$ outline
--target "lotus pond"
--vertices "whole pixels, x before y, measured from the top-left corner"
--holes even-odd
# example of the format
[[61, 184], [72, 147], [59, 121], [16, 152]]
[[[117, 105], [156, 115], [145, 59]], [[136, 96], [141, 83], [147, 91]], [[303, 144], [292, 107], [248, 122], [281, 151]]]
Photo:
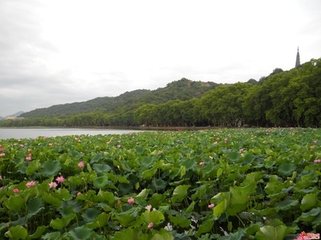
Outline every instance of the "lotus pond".
[[69, 136], [50, 138], [0, 140], [0, 237], [7, 239], [155, 239], [286, 239], [292, 239], [302, 232], [321, 233], [321, 129], [219, 129], [217, 130], [190, 132], [147, 132], [127, 135]]

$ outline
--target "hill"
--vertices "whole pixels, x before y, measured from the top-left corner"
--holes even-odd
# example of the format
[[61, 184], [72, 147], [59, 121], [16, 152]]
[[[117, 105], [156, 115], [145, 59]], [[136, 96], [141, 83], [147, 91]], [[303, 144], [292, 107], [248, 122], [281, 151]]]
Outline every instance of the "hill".
[[22, 114], [21, 117], [37, 117], [60, 116], [65, 116], [75, 114], [93, 112], [97, 112], [118, 113], [132, 109], [144, 104], [152, 103], [157, 104], [163, 103], [172, 100], [187, 100], [199, 96], [217, 86], [217, 84], [212, 82], [207, 82], [193, 81], [183, 78], [183, 79], [167, 84], [167, 86], [163, 88], [159, 88], [155, 90], [137, 90], [129, 92], [126, 92], [116, 97], [101, 97], [90, 100], [89, 101], [72, 103], [50, 106], [52, 107], [38, 109]]
[[17, 121], [0, 121], [0, 126], [48, 126], [89, 127], [95, 126], [104, 127], [121, 127], [144, 126], [168, 128], [173, 127], [207, 126], [228, 127], [252, 126], [261, 127], [321, 127], [321, 59], [312, 59], [311, 61], [303, 64], [299, 67], [286, 71], [275, 69], [271, 74], [256, 81], [252, 79], [244, 83], [222, 84], [195, 82], [185, 79], [171, 83], [164, 87], [152, 91], [146, 90], [138, 90], [131, 92], [127, 92], [117, 97], [111, 98], [98, 98], [85, 102], [54, 106], [46, 109], [39, 109], [23, 115], [27, 118]]

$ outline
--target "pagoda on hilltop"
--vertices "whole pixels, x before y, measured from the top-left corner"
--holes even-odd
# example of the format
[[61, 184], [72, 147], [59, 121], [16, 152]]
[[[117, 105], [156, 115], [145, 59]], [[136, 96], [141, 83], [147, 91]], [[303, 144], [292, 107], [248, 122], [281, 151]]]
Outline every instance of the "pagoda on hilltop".
[[300, 63], [300, 59], [299, 46], [297, 49], [296, 59], [295, 66], [296, 68], [300, 66], [301, 64]]

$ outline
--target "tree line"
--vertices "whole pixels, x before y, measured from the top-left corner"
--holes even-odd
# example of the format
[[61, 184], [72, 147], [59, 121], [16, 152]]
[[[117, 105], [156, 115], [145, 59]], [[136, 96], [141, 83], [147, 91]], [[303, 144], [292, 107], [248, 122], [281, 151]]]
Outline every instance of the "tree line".
[[252, 80], [245, 83], [226, 84], [218, 86], [198, 97], [186, 100], [173, 100], [158, 104], [140, 104], [128, 110], [113, 112], [109, 112], [99, 111], [75, 114], [66, 116], [32, 117], [17, 121], [0, 121], [0, 126], [64, 126], [68, 127], [95, 126], [103, 127], [112, 126], [157, 126], [161, 127], [180, 126], [207, 126], [230, 127], [252, 126], [261, 127], [321, 127], [321, 59], [314, 59], [296, 68], [286, 71], [279, 69], [275, 69], [269, 76], [261, 78], [259, 82]]

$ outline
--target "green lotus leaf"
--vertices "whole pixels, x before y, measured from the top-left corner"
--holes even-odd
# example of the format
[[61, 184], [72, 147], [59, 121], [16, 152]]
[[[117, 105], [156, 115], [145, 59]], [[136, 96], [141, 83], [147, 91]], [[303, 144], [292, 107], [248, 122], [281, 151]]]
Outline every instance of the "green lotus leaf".
[[150, 239], [153, 240], [174, 240], [174, 236], [171, 233], [171, 232], [166, 231], [163, 229], [158, 232], [159, 233], [154, 234], [152, 238]]
[[61, 237], [61, 233], [59, 232], [51, 232], [49, 233], [48, 233], [43, 236], [42, 235], [42, 239], [47, 240], [53, 240], [60, 239]]
[[186, 229], [190, 227], [191, 221], [190, 219], [189, 219], [185, 216], [181, 214], [174, 216], [173, 215], [169, 215], [169, 220], [170, 218], [171, 223], [174, 223], [172, 224], [181, 228], [185, 228]]
[[18, 212], [23, 208], [25, 203], [24, 199], [20, 196], [19, 195], [17, 196], [10, 196], [9, 199], [7, 199], [4, 203], [4, 204], [9, 210], [14, 212]]
[[40, 211], [44, 209], [44, 205], [42, 199], [38, 198], [32, 198], [34, 199], [29, 199], [27, 203], [28, 217], [29, 218], [35, 215], [40, 212]]
[[123, 240], [127, 239], [136, 240], [149, 240], [150, 238], [150, 236], [141, 232], [131, 228], [126, 228], [128, 229], [124, 229], [115, 233], [114, 240]]
[[5, 234], [5, 236], [11, 239], [16, 240], [22, 240], [27, 239], [28, 235], [28, 231], [23, 226], [19, 225], [11, 227], [10, 227], [8, 231]]
[[232, 151], [228, 153], [227, 154], [228, 159], [232, 161], [233, 162], [238, 161], [240, 158], [240, 153], [237, 151]]
[[110, 222], [108, 222], [110, 217], [109, 215], [103, 212], [104, 213], [99, 214], [92, 222], [87, 224], [87, 228], [88, 227], [92, 229], [100, 228], [107, 225]]
[[291, 176], [292, 174], [296, 169], [296, 165], [294, 163], [284, 162], [280, 164], [278, 170], [279, 173], [284, 176]]
[[304, 221], [302, 222], [308, 223], [312, 222], [321, 212], [321, 208], [319, 207], [315, 208], [314, 208], [307, 212], [302, 213], [300, 217], [299, 216], [299, 220]]
[[111, 192], [100, 190], [97, 195], [98, 199], [98, 201], [102, 202], [107, 203], [111, 206], [113, 205], [115, 201], [115, 197], [113, 193]]
[[39, 173], [43, 176], [48, 177], [53, 177], [58, 174], [58, 173], [61, 169], [61, 166], [60, 161], [56, 160], [51, 160], [44, 162], [42, 165], [42, 171]]
[[54, 196], [55, 196], [64, 201], [67, 201], [71, 199], [72, 197], [72, 196], [69, 191], [68, 189], [64, 188], [59, 188], [58, 190], [54, 192]]
[[202, 234], [206, 233], [211, 232], [212, 229], [214, 224], [214, 218], [211, 217], [202, 222], [198, 229], [196, 233], [196, 237], [200, 237]]
[[251, 191], [252, 193], [254, 188], [255, 190], [255, 184], [251, 184], [253, 185], [249, 185], [240, 187], [231, 187], [230, 190], [230, 200], [229, 207], [227, 210], [227, 211], [230, 215], [234, 215], [242, 211], [246, 208], [249, 203]]
[[276, 205], [277, 210], [288, 211], [292, 208], [296, 207], [299, 203], [299, 201], [297, 200], [290, 199], [286, 199], [282, 201], [277, 204]]
[[224, 199], [216, 205], [213, 209], [213, 214], [215, 218], [216, 219], [220, 218], [220, 217], [226, 210], [228, 206], [228, 199]]
[[271, 239], [276, 240], [282, 240], [285, 238], [286, 234], [287, 228], [285, 225], [273, 226], [266, 225], [266, 226], [261, 227], [259, 231], [255, 234], [256, 239], [261, 240]]
[[141, 198], [146, 199], [150, 191], [151, 190], [144, 188], [146, 189], [143, 189], [139, 194], [138, 193], [136, 197], [139, 198]]
[[165, 217], [164, 217], [163, 213], [157, 210], [152, 210], [154, 211], [145, 211], [143, 214], [143, 216], [145, 220], [147, 223], [151, 223], [151, 222], [157, 225], [158, 224], [159, 224], [164, 221]]
[[72, 229], [74, 230], [69, 231], [69, 236], [74, 240], [82, 240], [93, 239], [91, 238], [92, 234], [92, 230], [85, 226], [81, 226], [79, 227]]
[[317, 194], [315, 193], [309, 193], [311, 194], [307, 194], [302, 198], [301, 205], [300, 207], [302, 211], [304, 211], [309, 210], [315, 206], [316, 206], [317, 202]]
[[114, 218], [119, 221], [119, 223], [123, 226], [129, 226], [135, 219], [136, 221], [138, 217], [141, 210], [141, 208], [139, 207], [131, 207], [129, 210], [125, 211], [123, 211], [115, 216]]
[[93, 182], [94, 186], [99, 189], [105, 188], [109, 183], [108, 177], [105, 175], [97, 177], [96, 178]]
[[53, 229], [58, 230], [60, 230], [64, 228], [75, 218], [76, 218], [76, 214], [71, 214], [64, 217], [60, 218], [58, 218], [51, 220], [50, 225]]
[[150, 180], [156, 173], [158, 169], [154, 167], [153, 168], [143, 171], [141, 175], [144, 180]]
[[284, 187], [283, 183], [280, 181], [278, 176], [274, 175], [270, 177], [270, 179], [265, 188], [265, 192], [270, 195], [275, 194], [277, 194], [281, 192], [281, 191]]
[[190, 188], [190, 185], [180, 185], [176, 187], [173, 192], [172, 197], [171, 199], [173, 203], [175, 203], [180, 202], [184, 200], [188, 193], [188, 189]]
[[81, 205], [77, 202], [73, 200], [69, 200], [67, 201], [63, 201], [60, 207], [59, 211], [62, 216], [66, 216], [71, 214], [74, 213], [79, 213], [81, 209]]
[[38, 226], [36, 230], [33, 234], [29, 236], [31, 240], [32, 239], [39, 239], [43, 236], [45, 231], [46, 231], [48, 227], [46, 226]]
[[101, 212], [101, 211], [95, 208], [87, 208], [83, 214], [82, 215], [83, 219], [87, 222], [90, 222], [94, 220]]
[[51, 205], [52, 205], [57, 208], [60, 207], [63, 201], [63, 200], [57, 197], [56, 194], [52, 193], [49, 193], [43, 192], [41, 198], [42, 196], [43, 201]]
[[104, 174], [108, 172], [112, 169], [108, 164], [98, 163], [94, 164], [93, 163], [93, 168], [96, 172], [98, 174]]
[[191, 213], [194, 209], [196, 202], [194, 201], [192, 201], [190, 205], [186, 208], [185, 212], [187, 213]]
[[30, 176], [31, 175], [32, 175], [38, 171], [41, 167], [42, 163], [41, 165], [40, 160], [36, 160], [32, 161], [29, 165], [28, 163], [28, 166], [26, 170], [26, 175]]

